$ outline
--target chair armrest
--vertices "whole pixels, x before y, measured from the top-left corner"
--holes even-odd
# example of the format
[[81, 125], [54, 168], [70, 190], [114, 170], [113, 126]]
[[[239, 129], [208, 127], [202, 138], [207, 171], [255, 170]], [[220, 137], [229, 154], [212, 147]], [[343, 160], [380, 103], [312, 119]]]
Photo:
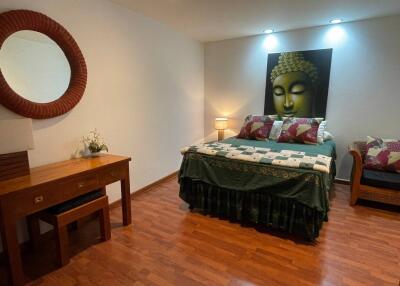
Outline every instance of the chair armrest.
[[351, 177], [351, 189], [354, 190], [358, 190], [359, 188], [362, 174], [363, 164], [362, 152], [360, 149], [360, 142], [353, 142], [349, 147], [349, 153], [352, 155], [353, 159], [353, 165]]

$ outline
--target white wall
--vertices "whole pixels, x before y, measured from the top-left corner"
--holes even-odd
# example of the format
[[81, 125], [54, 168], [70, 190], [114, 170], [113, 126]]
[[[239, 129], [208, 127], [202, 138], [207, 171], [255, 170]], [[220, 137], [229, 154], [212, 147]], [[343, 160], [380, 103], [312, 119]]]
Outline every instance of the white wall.
[[[60, 23], [72, 34], [84, 54], [88, 69], [88, 81], [87, 88], [81, 102], [69, 113], [54, 119], [33, 121], [35, 149], [29, 152], [30, 166], [35, 166], [70, 158], [78, 147], [81, 137], [96, 127], [108, 143], [111, 153], [131, 156], [131, 191], [134, 191], [179, 169], [181, 158], [179, 148], [203, 138], [204, 102], [203, 55], [204, 51], [203, 44], [188, 38], [152, 20], [134, 13], [106, 0], [34, 0], [1, 0], [0, 5], [0, 12], [15, 9], [30, 9], [44, 13]], [[109, 201], [114, 201], [120, 197], [119, 184], [108, 187]], [[0, 106], [0, 119], [20, 117]]]
[[273, 52], [333, 48], [333, 53], [327, 110], [328, 130], [334, 134], [338, 153], [338, 178], [349, 179], [352, 161], [347, 152], [347, 145], [354, 140], [363, 139], [368, 135], [396, 138], [400, 137], [398, 128], [400, 99], [400, 39], [399, 35], [400, 15], [344, 24], [337, 26], [328, 26], [277, 33], [271, 36], [263, 35], [209, 43], [205, 44], [205, 137], [214, 138], [213, 121], [214, 117], [229, 116], [229, 135], [237, 134], [245, 116], [249, 114], [262, 114], [264, 109], [267, 54]]

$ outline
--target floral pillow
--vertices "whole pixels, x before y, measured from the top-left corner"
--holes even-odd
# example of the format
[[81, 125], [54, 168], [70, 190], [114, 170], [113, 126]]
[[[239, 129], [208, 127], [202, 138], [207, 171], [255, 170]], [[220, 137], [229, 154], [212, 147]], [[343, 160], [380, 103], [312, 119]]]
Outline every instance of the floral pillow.
[[274, 121], [277, 116], [273, 115], [269, 115], [257, 116], [250, 115], [245, 118], [244, 124], [240, 132], [237, 137], [239, 138], [246, 139], [267, 140], [273, 125]]
[[278, 139], [278, 142], [295, 143], [314, 144], [318, 144], [318, 129], [322, 119], [318, 118], [288, 118], [284, 120], [281, 133]]
[[366, 169], [370, 169], [384, 171], [388, 171], [400, 173], [400, 140], [388, 139], [376, 138], [367, 136], [367, 141], [365, 161], [364, 164]]
[[388, 145], [394, 147], [392, 146], [396, 146], [400, 141], [400, 140], [394, 139], [387, 139], [376, 137], [367, 136], [367, 146], [366, 144], [367, 150], [372, 147], [380, 147]]

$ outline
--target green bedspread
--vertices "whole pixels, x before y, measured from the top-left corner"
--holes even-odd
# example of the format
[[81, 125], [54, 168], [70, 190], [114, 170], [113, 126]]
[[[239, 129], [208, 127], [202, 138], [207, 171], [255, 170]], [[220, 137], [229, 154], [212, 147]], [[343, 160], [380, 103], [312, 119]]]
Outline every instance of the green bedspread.
[[[270, 165], [203, 154], [188, 151], [184, 156], [179, 174], [180, 190], [180, 197], [188, 203], [193, 208], [197, 208], [206, 213], [241, 221], [250, 221], [290, 232], [299, 233], [310, 239], [316, 239], [323, 221], [327, 219], [327, 214], [329, 210], [328, 191], [335, 174], [335, 165], [333, 159], [330, 174], [314, 170]], [[289, 150], [300, 151], [312, 154], [319, 154], [335, 158], [335, 144], [332, 140], [320, 145], [289, 144], [270, 141], [259, 141], [230, 138], [222, 141], [229, 144], [268, 148], [275, 150]]]

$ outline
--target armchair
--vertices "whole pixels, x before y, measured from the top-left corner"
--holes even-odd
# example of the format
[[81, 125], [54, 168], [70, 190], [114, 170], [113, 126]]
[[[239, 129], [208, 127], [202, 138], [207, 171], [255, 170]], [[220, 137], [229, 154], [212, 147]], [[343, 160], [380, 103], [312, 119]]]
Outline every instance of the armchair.
[[358, 141], [352, 143], [349, 147], [349, 152], [353, 158], [353, 165], [350, 184], [351, 186], [351, 194], [350, 205], [355, 205], [359, 198], [369, 200], [396, 205], [400, 205], [400, 174], [396, 173], [381, 171], [369, 170], [364, 168], [364, 158], [366, 154], [366, 142]]

